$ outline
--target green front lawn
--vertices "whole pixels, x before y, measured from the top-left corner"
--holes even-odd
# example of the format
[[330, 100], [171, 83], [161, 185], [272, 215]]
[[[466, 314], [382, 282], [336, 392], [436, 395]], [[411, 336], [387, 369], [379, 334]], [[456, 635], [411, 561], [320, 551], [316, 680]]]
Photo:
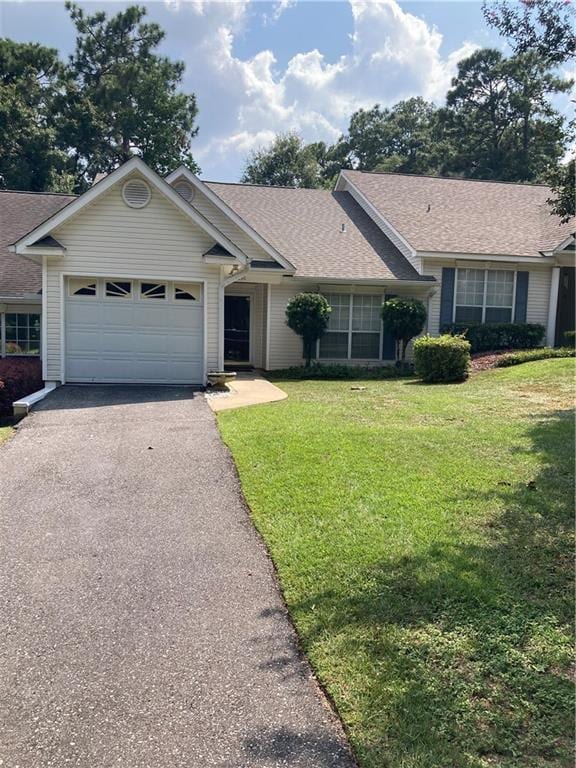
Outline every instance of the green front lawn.
[[570, 631], [572, 623], [573, 407], [574, 360], [546, 360], [477, 374], [462, 385], [424, 386], [413, 380], [359, 382], [366, 390], [353, 390], [354, 382], [278, 382], [290, 395], [284, 402], [220, 413], [220, 429], [235, 458], [255, 523], [270, 547], [291, 612], [312, 665], [337, 706], [363, 768], [526, 768], [571, 766], [573, 691], [567, 671], [572, 657]]

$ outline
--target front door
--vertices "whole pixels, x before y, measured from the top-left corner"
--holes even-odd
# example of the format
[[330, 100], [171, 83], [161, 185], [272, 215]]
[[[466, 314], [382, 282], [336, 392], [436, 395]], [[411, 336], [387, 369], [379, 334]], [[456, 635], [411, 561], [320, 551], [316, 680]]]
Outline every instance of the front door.
[[560, 272], [557, 315], [556, 322], [556, 335], [555, 344], [562, 347], [566, 342], [564, 335], [567, 331], [575, 330], [575, 267], [561, 267]]
[[224, 354], [225, 362], [250, 363], [250, 297], [229, 295], [225, 297], [224, 326]]

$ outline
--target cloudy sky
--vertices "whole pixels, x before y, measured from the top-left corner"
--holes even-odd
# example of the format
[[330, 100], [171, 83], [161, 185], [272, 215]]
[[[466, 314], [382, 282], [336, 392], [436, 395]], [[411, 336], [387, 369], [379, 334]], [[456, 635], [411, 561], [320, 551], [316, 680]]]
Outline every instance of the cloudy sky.
[[[216, 0], [139, 2], [166, 31], [163, 54], [186, 61], [185, 90], [197, 93], [200, 131], [192, 147], [206, 179], [237, 181], [249, 150], [269, 142], [276, 132], [296, 130], [307, 140], [334, 141], [347, 126], [350, 115], [357, 107], [391, 103], [416, 94], [440, 103], [455, 71], [456, 62], [479, 46], [502, 46], [502, 41], [484, 22], [479, 3], [471, 0], [404, 2], [396, 0], [298, 0], [220, 2]], [[66, 56], [74, 45], [74, 31], [62, 2], [0, 2], [0, 35], [23, 41], [37, 41], [56, 47]], [[114, 14], [123, 3], [80, 3], [88, 10], [103, 9]]]

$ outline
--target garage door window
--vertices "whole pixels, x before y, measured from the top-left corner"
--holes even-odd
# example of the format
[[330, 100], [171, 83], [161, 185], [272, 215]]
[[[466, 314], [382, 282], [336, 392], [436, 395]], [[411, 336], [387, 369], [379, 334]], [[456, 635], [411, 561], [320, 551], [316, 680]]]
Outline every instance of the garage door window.
[[5, 349], [6, 355], [27, 355], [36, 356], [40, 354], [40, 314], [11, 313], [7, 313], [5, 317]]
[[174, 291], [174, 298], [178, 301], [201, 301], [201, 285], [181, 284], [175, 284]]
[[131, 298], [132, 292], [132, 283], [129, 281], [117, 281], [113, 282], [106, 282], [105, 287], [105, 293], [106, 297], [117, 298]]
[[97, 284], [95, 279], [89, 278], [83, 278], [81, 279], [70, 279], [69, 286], [69, 292], [71, 296], [86, 296], [95, 297], [97, 294]]
[[165, 284], [149, 283], [141, 283], [141, 290], [140, 294], [142, 299], [166, 299], [167, 292]]

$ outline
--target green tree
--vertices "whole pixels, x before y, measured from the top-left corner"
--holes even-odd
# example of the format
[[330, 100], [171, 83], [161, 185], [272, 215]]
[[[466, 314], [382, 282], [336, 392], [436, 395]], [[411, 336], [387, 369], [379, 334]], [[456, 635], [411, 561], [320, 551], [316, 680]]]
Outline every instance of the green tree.
[[66, 86], [58, 104], [58, 136], [60, 145], [69, 155], [72, 172], [79, 191], [91, 184], [97, 173], [110, 171], [136, 154], [159, 173], [165, 174], [183, 162], [197, 170], [190, 152], [191, 141], [198, 131], [195, 125], [197, 110], [195, 95], [180, 92], [185, 63], [171, 61], [155, 52], [166, 35], [156, 23], [145, 23], [146, 8], [131, 6], [109, 18], [102, 10], [91, 15], [70, 1], [66, 5], [77, 31], [76, 46], [67, 68]]
[[254, 151], [249, 155], [240, 182], [270, 186], [280, 186], [300, 188], [318, 188], [323, 186], [322, 171], [326, 156], [326, 147], [322, 142], [306, 145], [298, 134], [294, 133], [277, 134], [273, 142], [268, 146]]
[[435, 171], [438, 163], [435, 150], [436, 107], [418, 96], [400, 102], [390, 108], [384, 108], [377, 104], [369, 110], [361, 109], [352, 115], [347, 134], [341, 138], [331, 152], [340, 156], [342, 167], [352, 167], [361, 170], [381, 170], [408, 173], [429, 173]]
[[573, 6], [565, 0], [523, 0], [519, 3], [508, 0], [484, 0], [483, 13], [488, 23], [497, 29], [507, 40], [516, 54], [534, 53], [547, 62], [553, 65], [562, 63], [576, 56], [576, 19]]
[[427, 315], [425, 306], [420, 300], [414, 299], [393, 298], [386, 301], [382, 307], [381, 314], [384, 326], [394, 337], [396, 341], [396, 359], [404, 363], [407, 346], [412, 339], [423, 331]]
[[555, 196], [548, 200], [553, 213], [559, 216], [564, 223], [568, 222], [571, 218], [576, 216], [576, 160], [572, 159], [566, 164], [560, 165], [550, 174], [549, 181]]
[[310, 366], [316, 342], [322, 337], [328, 325], [331, 308], [325, 297], [320, 294], [310, 293], [300, 293], [289, 300], [286, 309], [286, 318], [288, 326], [303, 339], [304, 354], [306, 366]]
[[498, 50], [482, 49], [458, 63], [458, 73], [447, 96], [447, 106], [440, 114], [445, 159], [441, 171], [474, 178], [516, 181], [540, 181], [564, 153], [566, 138], [565, 120], [550, 104], [549, 96], [567, 91], [571, 86], [573, 81], [562, 79], [555, 75], [548, 64], [536, 55], [528, 53], [507, 59]]
[[63, 171], [67, 159], [64, 153], [55, 149], [54, 103], [59, 88], [62, 69], [56, 50], [36, 44], [14, 42], [7, 39], [0, 39], [0, 149], [0, 188], [7, 188], [40, 191], [58, 186], [62, 191], [68, 191]]

